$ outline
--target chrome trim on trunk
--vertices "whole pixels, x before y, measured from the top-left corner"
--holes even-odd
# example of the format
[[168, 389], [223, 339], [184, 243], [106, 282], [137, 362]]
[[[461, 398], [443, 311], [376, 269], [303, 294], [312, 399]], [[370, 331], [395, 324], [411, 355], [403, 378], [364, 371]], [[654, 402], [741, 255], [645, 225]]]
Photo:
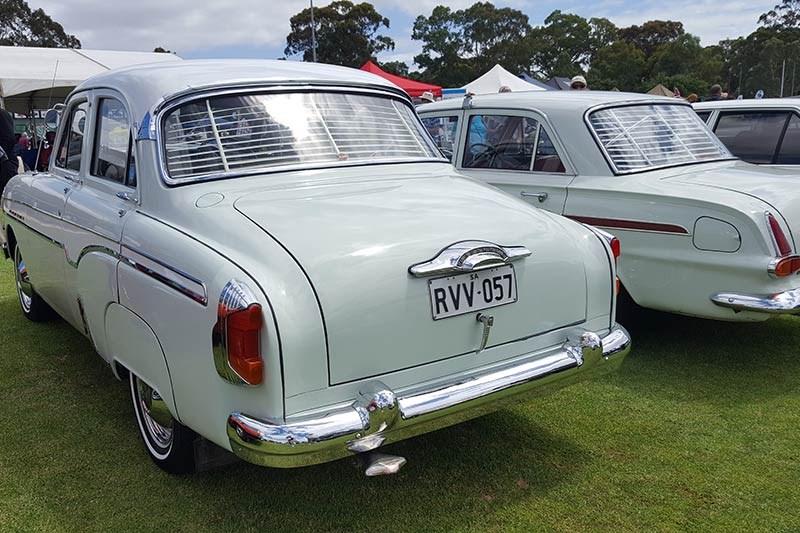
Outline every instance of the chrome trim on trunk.
[[430, 260], [411, 265], [408, 270], [410, 274], [416, 277], [422, 277], [454, 273], [464, 273], [496, 267], [531, 255], [531, 251], [523, 246], [503, 246], [487, 241], [476, 240], [456, 242], [446, 247]]

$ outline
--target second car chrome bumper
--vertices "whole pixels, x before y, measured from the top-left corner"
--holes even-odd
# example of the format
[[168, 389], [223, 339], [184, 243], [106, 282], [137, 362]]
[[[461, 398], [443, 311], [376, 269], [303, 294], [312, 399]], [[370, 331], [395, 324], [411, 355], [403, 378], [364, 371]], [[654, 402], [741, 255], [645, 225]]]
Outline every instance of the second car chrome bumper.
[[460, 422], [499, 409], [505, 399], [530, 391], [549, 391], [616, 368], [630, 349], [630, 339], [626, 330], [618, 325], [602, 338], [591, 332], [585, 332], [556, 349], [480, 373], [467, 374], [460, 380], [396, 394], [380, 382], [373, 382], [362, 390], [358, 399], [351, 405], [339, 408], [322, 416], [280, 424], [237, 413], [230, 414], [227, 431], [232, 451], [241, 458], [260, 465], [276, 467], [297, 467], [329, 461], [351, 454], [372, 450], [382, 445]]
[[716, 294], [711, 297], [712, 302], [720, 306], [732, 308], [736, 311], [750, 311], [775, 314], [800, 314], [800, 288], [769, 295], [764, 295], [733, 293], [720, 293]]

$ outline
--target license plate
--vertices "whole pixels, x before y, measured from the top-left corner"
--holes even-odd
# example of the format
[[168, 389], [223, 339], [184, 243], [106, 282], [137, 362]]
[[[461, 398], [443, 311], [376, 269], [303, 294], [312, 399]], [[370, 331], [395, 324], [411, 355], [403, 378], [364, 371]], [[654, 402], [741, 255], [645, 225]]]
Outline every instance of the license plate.
[[512, 265], [505, 265], [500, 267], [469, 273], [429, 280], [429, 290], [433, 319], [437, 320], [516, 302], [517, 296], [515, 273]]

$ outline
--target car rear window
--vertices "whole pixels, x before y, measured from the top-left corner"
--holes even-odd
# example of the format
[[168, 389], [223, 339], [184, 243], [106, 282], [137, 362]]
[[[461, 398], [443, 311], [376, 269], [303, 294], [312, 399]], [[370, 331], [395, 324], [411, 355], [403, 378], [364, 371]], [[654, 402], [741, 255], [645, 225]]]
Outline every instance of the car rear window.
[[195, 100], [180, 105], [167, 113], [162, 122], [164, 161], [169, 178], [174, 182], [191, 181], [199, 178], [222, 177], [256, 169], [276, 169], [301, 166], [332, 166], [352, 163], [404, 161], [441, 157], [411, 108], [394, 98], [360, 94], [309, 92], [224, 95]]
[[625, 173], [675, 165], [733, 158], [730, 153], [688, 105], [649, 104], [599, 109], [589, 114], [589, 123], [609, 162], [617, 173]]
[[780, 139], [790, 113], [781, 111], [767, 111], [761, 112], [744, 111], [740, 112], [721, 112], [714, 132], [718, 137], [729, 149], [735, 155], [748, 162], [758, 164], [769, 164], [773, 163]]

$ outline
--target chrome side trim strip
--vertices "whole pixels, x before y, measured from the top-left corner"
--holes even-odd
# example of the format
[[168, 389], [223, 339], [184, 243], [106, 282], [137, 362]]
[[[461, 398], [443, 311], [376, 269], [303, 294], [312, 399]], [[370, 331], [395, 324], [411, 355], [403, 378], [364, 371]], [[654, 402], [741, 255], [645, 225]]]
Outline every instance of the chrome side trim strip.
[[736, 293], [718, 293], [710, 297], [711, 301], [717, 305], [733, 309], [735, 311], [749, 311], [773, 314], [800, 314], [800, 288], [790, 290], [769, 295], [748, 294]]
[[430, 260], [411, 265], [408, 270], [410, 274], [416, 277], [422, 277], [453, 273], [463, 273], [496, 267], [531, 255], [531, 251], [523, 246], [502, 246], [486, 241], [475, 240], [456, 242], [446, 247]]
[[569, 374], [576, 380], [614, 369], [630, 350], [630, 337], [623, 327], [616, 325], [602, 339], [595, 333], [585, 331], [545, 354], [532, 355], [525, 360], [470, 376], [438, 387], [420, 389], [398, 396], [381, 382], [365, 383], [358, 397], [351, 405], [338, 408], [323, 415], [309, 417], [286, 423], [262, 419], [238, 412], [229, 415], [227, 432], [232, 450], [238, 456], [253, 463], [276, 467], [295, 467], [318, 463], [373, 449], [383, 444], [456, 423], [501, 407], [504, 400], [535, 389], [552, 381], [541, 382], [546, 377], [581, 367], [580, 373]]
[[140, 250], [123, 245], [120, 261], [166, 285], [204, 306], [208, 305], [208, 299], [206, 286], [201, 280]]
[[34, 228], [24, 221], [24, 217], [11, 210], [8, 210], [7, 213], [11, 219], [12, 218], [18, 222], [23, 226], [38, 236], [58, 247], [63, 249], [64, 247], [62, 243]]

